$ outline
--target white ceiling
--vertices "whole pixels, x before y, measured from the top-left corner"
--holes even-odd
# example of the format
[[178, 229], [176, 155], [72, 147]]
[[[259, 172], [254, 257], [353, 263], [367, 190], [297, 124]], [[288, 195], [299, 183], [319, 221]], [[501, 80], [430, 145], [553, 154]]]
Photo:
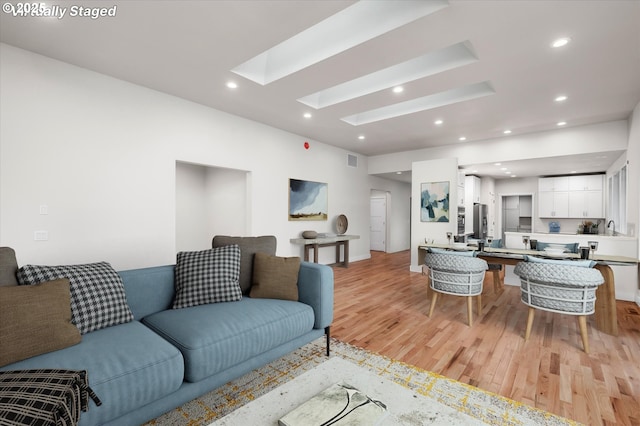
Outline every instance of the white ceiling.
[[[504, 137], [503, 131], [510, 128], [512, 135], [555, 129], [558, 121], [567, 121], [567, 127], [628, 118], [640, 98], [640, 0], [507, 1], [438, 0], [433, 13], [420, 17], [426, 2], [394, 2], [405, 9], [415, 7], [415, 18], [396, 20], [388, 10], [380, 17], [370, 13], [360, 22], [350, 15], [348, 24], [374, 36], [370, 41], [350, 40], [352, 47], [340, 53], [329, 52], [327, 58], [262, 86], [231, 71], [273, 47], [355, 4], [351, 1], [262, 1], [130, 1], [84, 2], [87, 7], [117, 7], [115, 16], [96, 19], [69, 16], [71, 8], [63, 18], [16, 17], [4, 10], [0, 18], [0, 38], [2, 42], [302, 135], [300, 140], [312, 139], [368, 156], [460, 143], [459, 137], [466, 136], [466, 142]], [[439, 63], [429, 72], [423, 62], [398, 95], [389, 88], [366, 90], [355, 97], [317, 110], [297, 100], [315, 93], [408, 62], [440, 52], [454, 45], [466, 47], [476, 59], [454, 58], [453, 65]], [[342, 119], [409, 101], [434, 108], [356, 126]], [[568, 173], [566, 158], [550, 161], [513, 163], [508, 167], [519, 176]], [[612, 152], [609, 158], [588, 154], [570, 159], [585, 172], [605, 170], [620, 153]], [[466, 96], [470, 100], [441, 102], [442, 92], [460, 92], [466, 86], [484, 91], [480, 96]], [[331, 37], [331, 33], [303, 49], [322, 57], [332, 38], [348, 43], [347, 36]], [[476, 174], [503, 177], [493, 164], [475, 166]], [[552, 40], [565, 36], [571, 37], [571, 42], [563, 48], [551, 49]], [[57, 1], [53, 4], [67, 8], [80, 2]], [[560, 93], [569, 96], [564, 103], [553, 102]], [[239, 87], [233, 90], [226, 87], [227, 81], [235, 81]], [[304, 112], [311, 112], [312, 118], [303, 118]], [[443, 125], [434, 125], [436, 119], [444, 120]]]

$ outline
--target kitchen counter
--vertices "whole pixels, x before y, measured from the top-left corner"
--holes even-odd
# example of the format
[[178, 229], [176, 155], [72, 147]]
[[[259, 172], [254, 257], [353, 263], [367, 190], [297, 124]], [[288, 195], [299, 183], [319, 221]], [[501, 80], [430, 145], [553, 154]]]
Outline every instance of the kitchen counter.
[[[587, 246], [589, 241], [598, 241], [598, 248], [596, 253], [601, 255], [622, 256], [638, 259], [638, 238], [626, 236], [616, 236], [600, 234], [540, 233], [505, 232], [505, 247], [510, 248], [523, 249], [522, 236], [527, 235], [531, 238], [542, 242], [559, 243], [577, 243], [581, 246]], [[616, 279], [615, 286], [616, 298], [620, 300], [636, 301], [636, 297], [640, 297], [638, 289], [638, 267], [615, 266], [610, 266], [614, 271]], [[506, 271], [505, 282], [520, 284], [518, 279], [512, 272], [512, 268]]]

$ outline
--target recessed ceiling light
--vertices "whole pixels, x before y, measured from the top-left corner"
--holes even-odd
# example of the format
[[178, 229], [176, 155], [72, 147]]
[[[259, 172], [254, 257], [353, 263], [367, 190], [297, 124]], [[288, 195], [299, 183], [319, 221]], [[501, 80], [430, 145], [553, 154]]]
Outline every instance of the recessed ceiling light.
[[307, 112], [303, 114], [304, 118], [307, 118], [308, 119], [312, 117], [312, 114], [308, 112]]
[[443, 124], [443, 120], [439, 119], [435, 121], [434, 124], [437, 125], [441, 125]]
[[565, 95], [560, 95], [555, 98], [555, 102], [562, 102], [568, 99], [569, 98]]
[[563, 38], [556, 39], [552, 44], [551, 46], [554, 48], [557, 48], [562, 47], [568, 44], [571, 40], [571, 39], [567, 37], [563, 37]]
[[511, 175], [510, 177], [514, 178], [518, 176], [516, 175]]
[[575, 170], [573, 170], [569, 173], [574, 174], [578, 172]]
[[234, 81], [230, 81], [226, 83], [226, 86], [231, 89], [236, 89], [238, 87], [237, 83], [233, 82]]
[[557, 126], [565, 126], [567, 123], [565, 121], [561, 121], [557, 123]]
[[365, 136], [363, 135], [359, 135], [358, 138], [360, 140], [364, 140], [365, 138]]
[[496, 166], [500, 166], [502, 164], [498, 162], [493, 164]]
[[505, 129], [503, 133], [505, 134], [509, 134], [513, 132], [512, 131], [507, 129], [506, 131]]
[[475, 170], [475, 169], [470, 172], [475, 173], [479, 172], [477, 171], [479, 170]]
[[400, 93], [404, 91], [404, 88], [401, 86], [397, 86], [393, 88], [393, 92], [396, 93]]
[[505, 174], [509, 175], [513, 172], [508, 171], [505, 171]]
[[465, 141], [467, 138], [464, 136], [463, 136], [459, 138], [459, 141]]
[[502, 167], [501, 169], [502, 171], [506, 171], [508, 169], [506, 167]]
[[401, 175], [403, 173], [401, 171], [397, 171], [396, 173], [397, 175]]

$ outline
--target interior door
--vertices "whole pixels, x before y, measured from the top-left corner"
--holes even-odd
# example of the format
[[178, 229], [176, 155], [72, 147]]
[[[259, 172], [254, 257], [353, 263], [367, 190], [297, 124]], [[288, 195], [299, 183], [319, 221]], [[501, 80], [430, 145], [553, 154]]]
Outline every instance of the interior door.
[[370, 249], [376, 251], [386, 251], [386, 198], [370, 198]]

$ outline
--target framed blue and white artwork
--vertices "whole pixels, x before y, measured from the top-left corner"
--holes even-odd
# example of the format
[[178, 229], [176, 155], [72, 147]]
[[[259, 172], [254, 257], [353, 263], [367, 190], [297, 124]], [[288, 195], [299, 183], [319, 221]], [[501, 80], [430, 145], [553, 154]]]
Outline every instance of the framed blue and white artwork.
[[449, 222], [450, 214], [450, 181], [445, 181], [441, 182], [421, 183], [421, 194], [420, 217], [422, 222]]

